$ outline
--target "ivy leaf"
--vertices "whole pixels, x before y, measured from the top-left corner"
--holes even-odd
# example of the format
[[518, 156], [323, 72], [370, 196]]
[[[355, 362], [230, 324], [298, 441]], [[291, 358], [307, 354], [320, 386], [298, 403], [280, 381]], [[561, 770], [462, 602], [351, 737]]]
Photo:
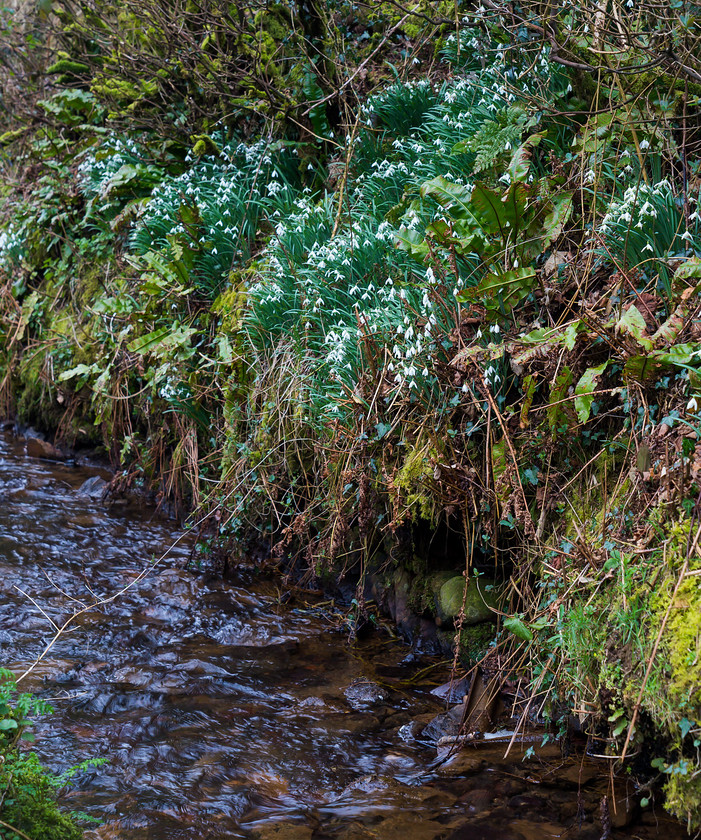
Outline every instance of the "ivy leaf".
[[19, 727], [17, 721], [12, 718], [7, 718], [0, 720], [0, 731], [6, 731], [15, 730]]
[[693, 727], [693, 723], [685, 717], [683, 717], [679, 724], [681, 731], [682, 741], [686, 737], [689, 732]]
[[587, 369], [578, 382], [575, 388], [575, 409], [580, 423], [586, 423], [589, 417], [594, 396], [591, 392], [595, 390], [598, 380], [605, 370], [608, 365], [608, 359], [600, 365]]

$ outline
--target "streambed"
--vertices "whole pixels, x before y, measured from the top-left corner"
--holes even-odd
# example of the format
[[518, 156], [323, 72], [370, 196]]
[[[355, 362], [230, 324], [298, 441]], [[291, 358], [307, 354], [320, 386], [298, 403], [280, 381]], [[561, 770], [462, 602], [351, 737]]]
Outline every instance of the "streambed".
[[[28, 457], [24, 440], [0, 435], [0, 663], [20, 674], [40, 654], [58, 626], [81, 605], [110, 597], [148, 568], [148, 575], [112, 602], [85, 613], [20, 686], [49, 700], [57, 711], [37, 725], [36, 750], [46, 765], [59, 772], [88, 758], [106, 757], [107, 764], [82, 772], [62, 803], [102, 821], [85, 835], [93, 840], [170, 840], [230, 838], [276, 838], [280, 840], [525, 840], [556, 837], [596, 840], [602, 836], [600, 801], [625, 797], [623, 782], [612, 789], [599, 764], [576, 755], [563, 759], [557, 750], [523, 761], [523, 747], [505, 761], [502, 746], [467, 747], [451, 762], [435, 767], [436, 750], [421, 739], [422, 726], [446, 708], [430, 690], [448, 674], [440, 662], [415, 656], [407, 646], [382, 635], [350, 647], [337, 615], [325, 605], [283, 603], [277, 585], [244, 568], [228, 581], [194, 574], [184, 569], [191, 547], [188, 536], [150, 510], [104, 503], [80, 488], [100, 470]], [[685, 837], [685, 832], [658, 808], [612, 807], [613, 837]]]

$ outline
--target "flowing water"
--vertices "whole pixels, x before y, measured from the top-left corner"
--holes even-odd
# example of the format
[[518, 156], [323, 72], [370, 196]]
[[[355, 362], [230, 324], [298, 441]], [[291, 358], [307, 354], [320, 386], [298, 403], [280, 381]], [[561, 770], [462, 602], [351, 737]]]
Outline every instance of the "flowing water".
[[[89, 758], [106, 757], [107, 764], [81, 772], [62, 803], [101, 820], [86, 836], [102, 840], [165, 840], [231, 838], [276, 838], [282, 840], [513, 840], [561, 837], [591, 839], [602, 837], [599, 808], [602, 795], [616, 798], [598, 766], [579, 757], [522, 760], [523, 748], [505, 762], [502, 748], [467, 748], [452, 761], [435, 767], [436, 750], [421, 741], [421, 725], [445, 709], [429, 689], [446, 673], [384, 634], [350, 647], [338, 614], [324, 605], [282, 604], [276, 585], [242, 569], [235, 580], [206, 579], [184, 569], [192, 544], [173, 524], [144, 509], [105, 504], [79, 489], [98, 470], [28, 458], [22, 441], [0, 435], [0, 662], [20, 674], [43, 650], [63, 621], [82, 606], [110, 597], [148, 570], [144, 577], [110, 603], [87, 611], [65, 633], [21, 685], [49, 700], [57, 711], [38, 725], [35, 748], [46, 765], [58, 771]], [[612, 837], [684, 837], [684, 833], [658, 810], [637, 815], [619, 804], [612, 812], [613, 823], [630, 823]]]

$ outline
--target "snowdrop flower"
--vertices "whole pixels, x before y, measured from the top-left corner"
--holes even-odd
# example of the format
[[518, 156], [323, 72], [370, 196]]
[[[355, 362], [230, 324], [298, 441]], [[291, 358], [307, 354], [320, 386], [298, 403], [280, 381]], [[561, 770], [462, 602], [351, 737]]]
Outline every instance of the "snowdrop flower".
[[698, 411], [698, 405], [696, 397], [693, 395], [686, 405], [687, 411], [694, 412]]
[[649, 242], [641, 249], [644, 251], [648, 251], [652, 253], [654, 252], [654, 250], [651, 244]]
[[640, 143], [640, 149], [642, 150], [646, 150], [650, 147], [650, 143], [647, 139], [643, 139]]

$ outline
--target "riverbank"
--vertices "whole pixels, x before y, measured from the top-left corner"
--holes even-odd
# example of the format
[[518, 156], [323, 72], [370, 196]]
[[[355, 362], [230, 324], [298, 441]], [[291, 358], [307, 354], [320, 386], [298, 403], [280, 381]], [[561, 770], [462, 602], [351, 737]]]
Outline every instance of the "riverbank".
[[[349, 645], [345, 610], [315, 594], [282, 589], [278, 577], [262, 574], [253, 562], [225, 578], [186, 570], [192, 539], [151, 509], [106, 504], [91, 493], [100, 474], [93, 468], [29, 457], [23, 440], [0, 436], [1, 624], [5, 662], [17, 676], [37, 660], [52, 626], [87, 604], [117, 595], [111, 603], [99, 603], [71, 626], [19, 686], [55, 708], [35, 721], [33, 750], [55, 774], [77, 765], [70, 789], [61, 784], [61, 809], [82, 814], [86, 840], [140, 840], [145, 837], [235, 837], [250, 840], [367, 840], [401, 835], [412, 840], [460, 840], [463, 836], [531, 840], [550, 834], [566, 838], [599, 838], [610, 823], [617, 838], [682, 838], [685, 832], [655, 805], [641, 811], [635, 787], [621, 778], [611, 789], [608, 762], [585, 756], [585, 739], [572, 738], [565, 756], [559, 743], [543, 744], [543, 728], [521, 731], [504, 757], [518, 718], [509, 714], [517, 687], [503, 691], [495, 738], [473, 734], [457, 749], [469, 679], [449, 681], [450, 662], [417, 653], [382, 629]], [[37, 833], [24, 813], [23, 830], [34, 840], [79, 836], [62, 831], [55, 817]]]
[[[0, 408], [54, 435], [56, 447], [100, 446], [120, 471], [120, 489], [140, 488], [194, 523], [200, 560], [234, 566], [252, 535], [284, 562], [288, 581], [353, 588], [351, 623], [357, 631], [388, 612], [405, 635], [526, 686], [526, 704], [562, 735], [575, 721], [636, 779], [642, 800], [662, 784], [669, 809], [692, 828], [700, 824], [697, 751], [701, 722], [698, 671], [699, 400], [701, 229], [698, 212], [698, 54], [682, 12], [670, 11], [679, 65], [675, 76], [649, 31], [657, 12], [643, 3], [631, 16], [637, 39], [621, 37], [622, 21], [585, 6], [564, 10], [548, 41], [502, 7], [357, 10], [345, 5], [239, 9], [240, 15], [188, 12], [176, 23], [153, 1], [132, 9], [57, 9], [43, 17], [18, 6], [3, 32], [7, 43], [28, 47], [3, 51], [3, 125], [0, 332]], [[599, 66], [603, 41], [616, 61]], [[139, 36], [144, 19], [153, 26], [148, 44]], [[192, 50], [172, 52], [187, 32]], [[559, 25], [579, 37], [561, 44]], [[56, 43], [51, 57], [35, 45]]]

